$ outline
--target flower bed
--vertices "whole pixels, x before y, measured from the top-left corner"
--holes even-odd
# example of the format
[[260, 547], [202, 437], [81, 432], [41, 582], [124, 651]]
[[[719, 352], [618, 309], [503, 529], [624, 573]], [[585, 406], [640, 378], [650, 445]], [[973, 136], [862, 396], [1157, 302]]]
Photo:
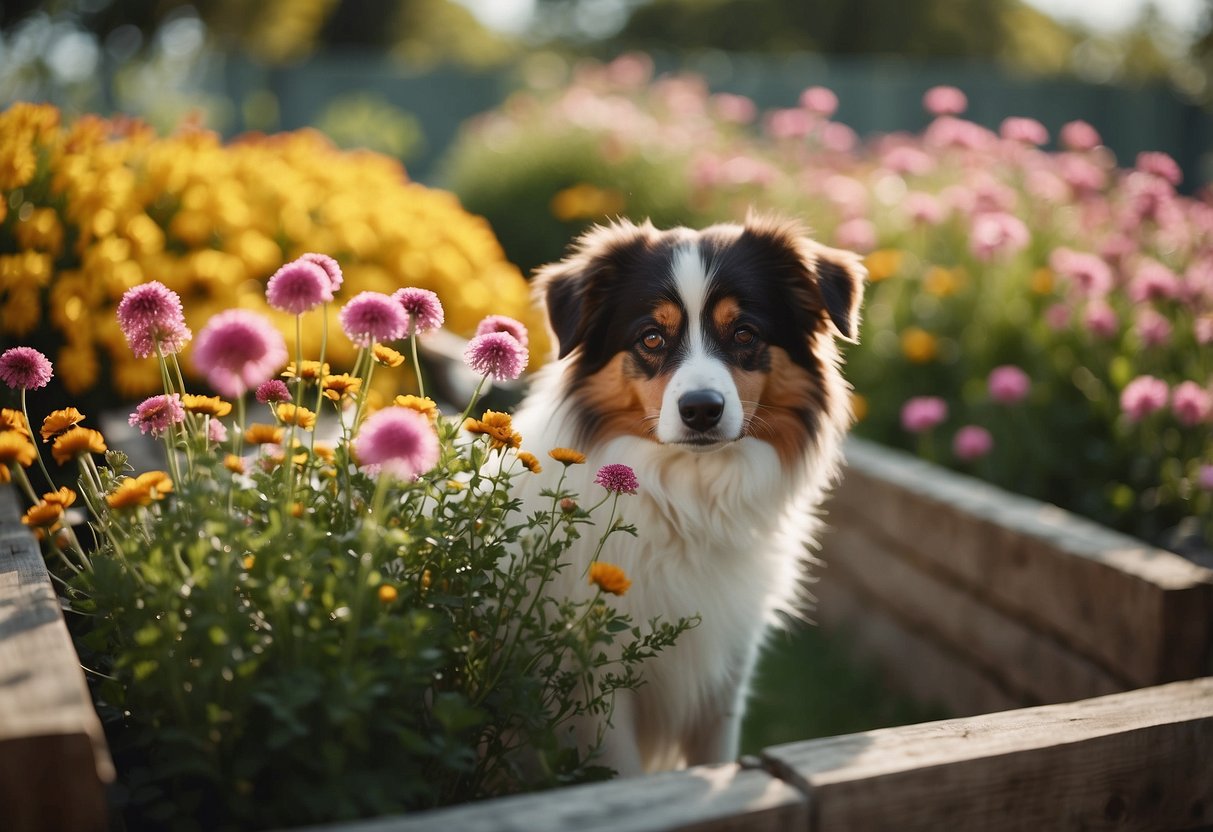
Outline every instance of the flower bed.
[[[712, 92], [695, 76], [649, 79], [643, 59], [627, 58], [605, 67], [583, 67], [568, 86], [550, 92], [526, 91], [467, 130], [450, 163], [455, 190], [493, 222], [508, 210], [511, 224], [551, 230], [535, 249], [521, 249], [502, 223], [503, 244], [523, 263], [549, 259], [571, 229], [614, 212], [639, 216], [650, 211], [660, 193], [676, 195], [654, 218], [693, 224], [737, 218], [751, 206], [801, 216], [822, 241], [866, 253], [870, 279], [860, 346], [847, 350], [848, 375], [857, 390], [858, 432], [1174, 549], [1208, 551], [1213, 534], [1213, 211], [1207, 200], [1178, 194], [1179, 170], [1166, 155], [1143, 153], [1131, 168], [1120, 167], [1089, 124], [1057, 125], [1057, 150], [1047, 150], [1048, 129], [1030, 119], [1008, 118], [996, 132], [963, 119], [965, 95], [952, 87], [932, 90], [923, 100], [933, 119], [922, 133], [879, 136], [865, 142], [832, 117], [838, 101], [827, 89], [809, 88], [796, 105], [760, 115], [749, 100]], [[527, 162], [533, 146], [575, 148], [583, 183], [559, 179]], [[485, 159], [518, 177], [486, 183]], [[656, 159], [663, 171], [650, 190], [639, 172]], [[631, 183], [612, 200], [590, 199], [612, 182]]]

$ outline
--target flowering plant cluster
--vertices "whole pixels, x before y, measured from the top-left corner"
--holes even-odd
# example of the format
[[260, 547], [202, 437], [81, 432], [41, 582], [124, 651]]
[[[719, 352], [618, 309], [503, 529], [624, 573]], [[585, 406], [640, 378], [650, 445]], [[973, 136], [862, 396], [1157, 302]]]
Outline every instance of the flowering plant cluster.
[[[127, 828], [267, 828], [396, 812], [606, 776], [591, 748], [574, 741], [570, 721], [581, 715], [609, 716], [615, 690], [640, 685], [642, 664], [694, 622], [632, 622], [610, 603], [631, 585], [619, 567], [596, 561], [583, 578], [598, 590], [585, 602], [553, 597], [548, 590], [568, 547], [598, 519], [601, 538], [635, 531], [620, 520], [620, 498], [642, 487], [629, 467], [609, 464], [598, 473], [598, 495], [545, 490], [546, 508], [525, 515], [509, 484], [549, 466], [585, 464], [577, 450], [556, 447], [544, 460], [527, 450], [506, 413], [472, 415], [480, 389], [460, 416], [445, 415], [423, 389], [378, 408], [367, 393], [373, 378], [415, 360], [417, 336], [441, 326], [447, 314], [433, 291], [357, 292], [336, 311], [343, 338], [355, 346], [348, 372], [336, 372], [329, 352], [307, 355], [302, 338], [289, 343], [265, 315], [239, 308], [218, 312], [192, 333], [179, 295], [158, 281], [128, 288], [117, 306], [118, 328], [133, 353], [152, 364], [162, 389], [133, 408], [129, 423], [163, 445], [163, 469], [137, 473], [74, 406], [50, 412], [35, 428], [26, 393], [46, 387], [56, 368], [39, 350], [21, 345], [0, 353], [0, 378], [20, 400], [0, 412], [0, 479], [15, 481], [30, 502], [23, 520], [43, 540], [120, 774], [119, 797]], [[348, 280], [336, 260], [306, 253], [276, 271], [265, 291], [266, 304], [296, 319], [321, 318]], [[527, 362], [528, 328], [511, 317], [484, 317], [467, 346], [466, 363], [487, 380], [516, 379]], [[35, 489], [34, 466], [51, 482], [41, 449], [79, 473], [78, 488]], [[179, 358], [191, 343], [194, 369], [217, 395], [189, 392]]]
[[[762, 113], [749, 98], [711, 92], [698, 76], [651, 78], [647, 59], [631, 55], [606, 66], [585, 66], [560, 90], [524, 92], [466, 132], [450, 167], [474, 175], [481, 157], [492, 154], [498, 169], [526, 156], [511, 138], [523, 134], [532, 146], [572, 137], [595, 184], [615, 178], [634, 184], [607, 208], [582, 200], [584, 222], [615, 212], [642, 215], [650, 196], [630, 172], [657, 157], [667, 168], [656, 189], [674, 178], [683, 209], [654, 219], [694, 224], [739, 219], [750, 206], [801, 217], [820, 241], [865, 253], [870, 279], [861, 344], [848, 350], [848, 375], [855, 387], [859, 432], [1174, 548], [1213, 548], [1213, 211], [1207, 196], [1179, 194], [1181, 171], [1165, 153], [1144, 153], [1122, 168], [1091, 125], [1077, 120], [1055, 126], [1056, 136], [1034, 119], [1009, 117], [994, 131], [964, 118], [967, 97], [955, 86], [924, 90], [925, 130], [860, 139], [835, 116], [840, 101], [825, 87], [808, 87], [795, 105]], [[511, 223], [540, 227], [543, 214], [559, 213], [579, 184], [542, 182], [499, 195], [512, 217], [499, 227], [504, 247], [524, 263], [532, 257], [510, 238]], [[453, 183], [469, 205], [497, 224], [498, 204], [481, 199], [487, 188], [475, 179]]]
[[[245, 137], [224, 145], [216, 134], [185, 124], [174, 135], [159, 137], [147, 125], [125, 118], [82, 117], [65, 126], [51, 105], [17, 103], [0, 113], [0, 328], [4, 339], [22, 339], [51, 356], [59, 370], [57, 381], [76, 402], [95, 389], [97, 401], [127, 400], [154, 392], [161, 385], [155, 365], [127, 347], [114, 312], [126, 289], [154, 278], [183, 298], [186, 326], [194, 330], [229, 304], [266, 314], [285, 336], [294, 332], [291, 312], [268, 304], [263, 292], [266, 280], [285, 259], [295, 259], [309, 249], [331, 252], [343, 262], [347, 292], [389, 292], [402, 285], [418, 286], [452, 299], [448, 328], [464, 337], [492, 310], [533, 323], [528, 291], [519, 269], [507, 262], [488, 223], [465, 212], [451, 194], [410, 183], [396, 160], [373, 152], [341, 152], [315, 131]], [[357, 346], [340, 339], [327, 345], [331, 360], [347, 365]], [[320, 350], [321, 327], [303, 332], [304, 347], [313, 355]], [[337, 326], [336, 309], [329, 305], [329, 325]]]

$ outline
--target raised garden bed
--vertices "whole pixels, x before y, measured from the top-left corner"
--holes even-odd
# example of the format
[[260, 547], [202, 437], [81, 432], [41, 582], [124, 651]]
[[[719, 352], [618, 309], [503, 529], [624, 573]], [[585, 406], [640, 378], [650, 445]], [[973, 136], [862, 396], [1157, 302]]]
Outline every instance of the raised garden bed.
[[[1213, 824], [1213, 679], [1207, 678], [1213, 649], [1213, 571], [1053, 509], [860, 441], [851, 441], [847, 479], [830, 505], [831, 531], [824, 541], [818, 619], [884, 663], [892, 683], [964, 717], [773, 747], [738, 763], [502, 800], [411, 816], [326, 828], [368, 831], [469, 829], [791, 829], [824, 830], [982, 828], [1190, 829]], [[5, 830], [104, 829], [104, 786], [114, 771], [37, 544], [22, 526], [12, 490], [0, 489], [0, 824]]]

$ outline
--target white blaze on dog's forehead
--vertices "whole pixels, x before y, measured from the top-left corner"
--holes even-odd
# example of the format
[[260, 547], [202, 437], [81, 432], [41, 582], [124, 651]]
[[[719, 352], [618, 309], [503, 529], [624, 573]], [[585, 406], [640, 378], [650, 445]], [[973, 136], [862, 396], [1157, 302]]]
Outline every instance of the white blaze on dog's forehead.
[[672, 254], [671, 273], [678, 296], [685, 310], [688, 327], [687, 331], [688, 341], [694, 347], [701, 347], [701, 320], [706, 304], [709, 285], [712, 277], [705, 264], [699, 247], [695, 242], [677, 246]]

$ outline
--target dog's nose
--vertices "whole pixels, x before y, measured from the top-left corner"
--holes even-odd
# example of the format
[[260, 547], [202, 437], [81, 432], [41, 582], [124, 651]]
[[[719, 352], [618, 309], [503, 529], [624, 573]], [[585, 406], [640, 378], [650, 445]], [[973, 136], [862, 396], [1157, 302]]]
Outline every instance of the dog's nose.
[[680, 397], [678, 401], [679, 412], [682, 420], [685, 425], [695, 431], [704, 432], [717, 425], [722, 416], [725, 404], [725, 400], [723, 395], [713, 390], [699, 390], [689, 392]]

